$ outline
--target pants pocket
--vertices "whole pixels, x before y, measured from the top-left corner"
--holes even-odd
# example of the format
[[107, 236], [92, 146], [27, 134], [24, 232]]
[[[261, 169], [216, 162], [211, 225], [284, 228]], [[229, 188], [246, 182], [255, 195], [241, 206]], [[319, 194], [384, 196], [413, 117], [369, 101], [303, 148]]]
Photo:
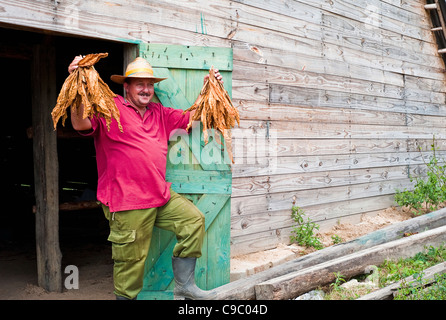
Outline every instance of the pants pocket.
[[111, 229], [108, 239], [112, 244], [112, 256], [113, 260], [118, 261], [131, 261], [140, 260], [142, 257], [142, 253], [136, 240], [136, 230], [119, 230]]

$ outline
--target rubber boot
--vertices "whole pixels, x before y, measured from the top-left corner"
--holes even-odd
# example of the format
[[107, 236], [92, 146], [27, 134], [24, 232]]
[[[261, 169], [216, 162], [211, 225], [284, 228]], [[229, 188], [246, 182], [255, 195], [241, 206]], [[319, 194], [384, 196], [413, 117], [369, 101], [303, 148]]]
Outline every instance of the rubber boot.
[[181, 300], [185, 299], [188, 300], [211, 300], [216, 297], [216, 293], [211, 290], [209, 291], [202, 290], [196, 286], [195, 281], [195, 274], [196, 258], [186, 258], [172, 257], [172, 264], [175, 282], [174, 295], [174, 299]]

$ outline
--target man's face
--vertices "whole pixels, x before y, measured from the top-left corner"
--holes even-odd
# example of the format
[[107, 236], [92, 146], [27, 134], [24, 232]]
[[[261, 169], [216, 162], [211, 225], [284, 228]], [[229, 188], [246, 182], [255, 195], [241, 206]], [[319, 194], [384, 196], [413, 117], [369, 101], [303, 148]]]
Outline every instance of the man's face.
[[124, 83], [124, 87], [127, 94], [126, 98], [135, 106], [138, 108], [145, 108], [148, 104], [154, 95], [154, 85], [153, 80], [144, 78], [132, 78], [128, 83], [126, 82]]

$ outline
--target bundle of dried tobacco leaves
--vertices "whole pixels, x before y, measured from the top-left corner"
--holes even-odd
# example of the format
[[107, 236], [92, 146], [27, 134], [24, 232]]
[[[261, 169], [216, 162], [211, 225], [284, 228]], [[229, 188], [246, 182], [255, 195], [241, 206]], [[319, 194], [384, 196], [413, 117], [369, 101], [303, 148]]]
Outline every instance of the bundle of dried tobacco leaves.
[[212, 67], [209, 71], [210, 75], [209, 78], [202, 88], [200, 97], [197, 100], [189, 109], [184, 112], [196, 110], [188, 125], [187, 130], [191, 127], [193, 121], [200, 120], [203, 124], [203, 132], [205, 144], [208, 144], [208, 134], [207, 130], [213, 128], [223, 135], [228, 153], [232, 162], [233, 163], [230, 129], [234, 127], [235, 123], [239, 124], [239, 114], [236, 108], [234, 107], [230, 98], [222, 83], [214, 77], [214, 68]]
[[67, 110], [71, 105], [76, 111], [81, 104], [84, 105], [83, 118], [89, 117], [96, 115], [105, 118], [108, 130], [110, 130], [110, 124], [113, 118], [117, 121], [120, 131], [123, 131], [120, 121], [120, 114], [113, 99], [116, 95], [100, 77], [94, 66], [100, 59], [108, 56], [108, 53], [101, 53], [97, 54], [89, 54], [79, 61], [78, 66], [66, 79], [59, 94], [56, 105], [52, 112], [52, 117], [55, 130], [57, 123], [62, 116], [62, 126], [67, 118]]

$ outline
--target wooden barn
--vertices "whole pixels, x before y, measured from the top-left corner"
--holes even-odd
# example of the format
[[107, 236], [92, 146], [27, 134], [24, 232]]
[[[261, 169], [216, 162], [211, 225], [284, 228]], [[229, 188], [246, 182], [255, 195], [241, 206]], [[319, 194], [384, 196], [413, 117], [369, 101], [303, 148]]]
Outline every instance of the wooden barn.
[[[103, 218], [95, 202], [96, 166], [92, 140], [78, 136], [68, 124], [54, 131], [50, 114], [72, 59], [79, 54], [106, 52], [110, 55], [95, 66], [101, 76], [116, 93], [122, 94], [123, 88], [109, 81], [110, 74], [121, 74], [129, 61], [141, 55], [152, 64], [159, 75], [168, 75], [172, 80], [157, 88], [157, 97], [164, 105], [186, 109], [202, 89], [200, 80], [212, 65], [222, 71], [225, 86], [240, 114], [240, 126], [231, 131], [234, 163], [217, 163], [215, 155], [197, 165], [183, 160], [197, 155], [183, 138], [170, 143], [176, 157], [169, 159], [168, 177], [179, 192], [186, 194], [209, 215], [206, 261], [201, 262], [202, 284], [210, 289], [227, 282], [230, 257], [272, 248], [281, 243], [288, 243], [293, 224], [291, 208], [297, 205], [324, 230], [340, 222], [359, 222], [362, 216], [392, 206], [396, 189], [411, 188], [410, 175], [424, 174], [424, 162], [432, 156], [431, 146], [434, 136], [441, 154], [446, 148], [446, 91], [445, 82], [443, 1], [407, 0], [266, 0], [164, 1], [122, 0], [0, 0], [0, 63], [5, 79], [0, 91], [7, 99], [2, 108], [3, 123], [1, 127], [2, 171], [1, 195], [3, 207], [1, 237], [36, 238], [39, 284], [49, 290], [61, 290], [60, 239], [66, 235], [58, 232], [61, 223], [80, 223], [80, 230], [95, 229], [100, 222], [91, 222], [92, 217]], [[172, 285], [160, 276], [173, 240], [160, 231], [156, 248], [152, 250], [161, 263], [147, 267], [147, 286], [159, 293]], [[206, 277], [207, 272], [222, 273], [217, 277]]]

